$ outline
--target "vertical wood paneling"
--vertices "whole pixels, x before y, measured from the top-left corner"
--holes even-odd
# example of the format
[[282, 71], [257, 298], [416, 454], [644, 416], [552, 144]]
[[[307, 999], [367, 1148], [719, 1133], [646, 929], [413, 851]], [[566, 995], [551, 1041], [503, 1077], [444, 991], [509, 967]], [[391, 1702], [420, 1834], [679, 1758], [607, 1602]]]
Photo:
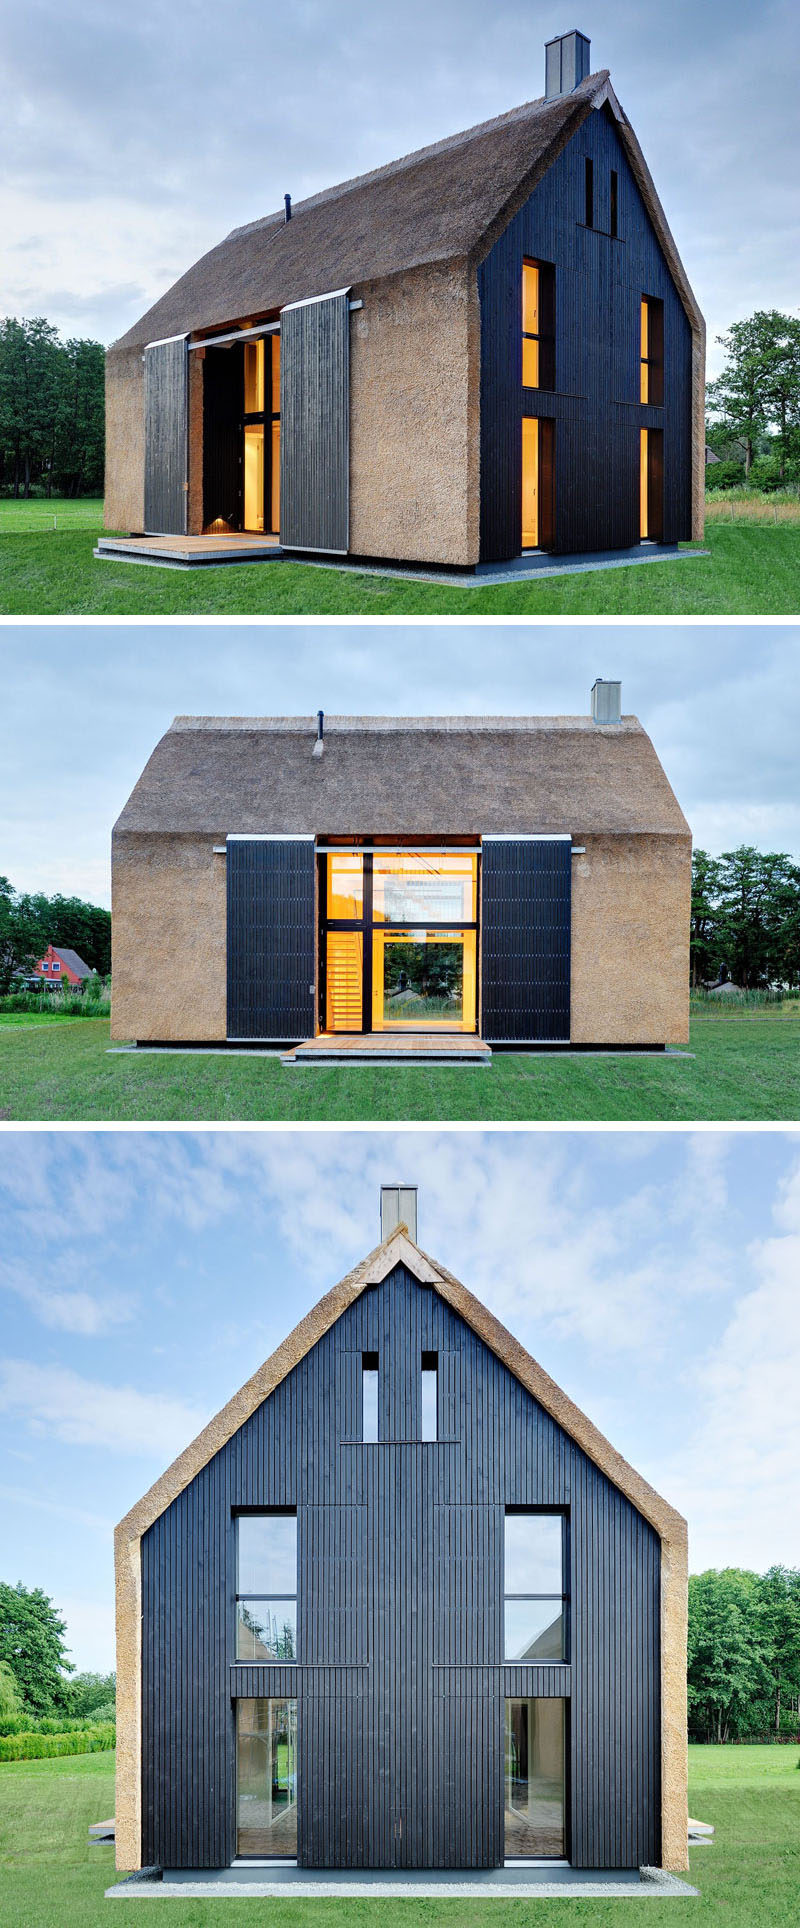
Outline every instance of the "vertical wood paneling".
[[481, 953], [482, 976], [481, 1027], [483, 1037], [491, 1042], [569, 1041], [570, 1030], [571, 840], [485, 838], [482, 849]]
[[226, 859], [227, 929], [227, 1039], [296, 1041], [313, 1035], [315, 956], [315, 862], [313, 838], [234, 839], [228, 839]]
[[180, 337], [145, 348], [144, 360], [145, 458], [144, 496], [145, 529], [147, 533], [185, 534], [187, 529], [188, 431], [188, 377], [186, 337]]
[[[237, 1695], [298, 1696], [298, 1858], [305, 1867], [492, 1867], [503, 1859], [503, 1701], [506, 1696], [544, 1695], [568, 1699], [570, 1857], [577, 1866], [630, 1867], [659, 1861], [659, 1548], [653, 1530], [451, 1310], [399, 1268], [381, 1286], [367, 1290], [152, 1527], [143, 1540], [143, 1849], [145, 1861], [168, 1867], [225, 1867], [235, 1854], [233, 1701]], [[527, 1503], [568, 1509], [572, 1641], [569, 1665], [504, 1666], [502, 1648], [503, 1508]], [[299, 1552], [299, 1660], [297, 1666], [234, 1665], [235, 1508], [254, 1504], [297, 1507]], [[451, 1388], [453, 1435], [430, 1444], [418, 1441], [421, 1351], [437, 1351]], [[363, 1350], [379, 1352], [381, 1375], [381, 1439], [370, 1446], [356, 1438], [356, 1365]]]
[[349, 296], [344, 292], [283, 309], [281, 317], [281, 543], [285, 548], [344, 554], [349, 546]]
[[[664, 429], [664, 543], [690, 539], [691, 532], [691, 330], [609, 110], [591, 113], [478, 268], [481, 321], [481, 559], [504, 560], [519, 554], [521, 539], [521, 419], [524, 413], [555, 420], [555, 498], [552, 549], [565, 553], [633, 546], [639, 539], [638, 484], [640, 425]], [[524, 256], [554, 264], [556, 321], [555, 392], [521, 389], [521, 271]], [[639, 320], [643, 294], [664, 301], [664, 407], [644, 410], [639, 401]], [[585, 159], [594, 162], [594, 227], [584, 222]], [[617, 173], [618, 237], [611, 237], [611, 169]]]

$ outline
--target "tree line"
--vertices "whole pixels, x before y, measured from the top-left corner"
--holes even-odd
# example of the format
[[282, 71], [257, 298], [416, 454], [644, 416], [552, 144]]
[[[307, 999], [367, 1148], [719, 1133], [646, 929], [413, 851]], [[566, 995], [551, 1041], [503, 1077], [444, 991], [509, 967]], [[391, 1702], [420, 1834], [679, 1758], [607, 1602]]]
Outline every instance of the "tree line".
[[38, 1720], [55, 1716], [96, 1721], [115, 1718], [115, 1674], [77, 1673], [68, 1655], [65, 1643], [66, 1623], [51, 1599], [42, 1589], [0, 1582], [0, 1715], [5, 1731], [15, 1718], [28, 1716]]
[[89, 967], [105, 978], [111, 970], [111, 912], [74, 896], [68, 897], [59, 894], [49, 897], [43, 893], [16, 893], [6, 877], [0, 875], [0, 996], [9, 992], [19, 978], [25, 976], [46, 951], [48, 944], [73, 949]]
[[722, 1742], [770, 1734], [776, 1737], [800, 1738], [800, 1572], [775, 1565], [762, 1575], [740, 1569], [710, 1570], [689, 1578], [688, 1701], [690, 1737], [696, 1740]]
[[102, 494], [104, 479], [104, 345], [90, 339], [61, 339], [57, 329], [42, 316], [29, 320], [7, 317], [0, 321], [0, 494], [29, 498], [31, 493], [72, 497]]
[[800, 866], [786, 853], [763, 853], [749, 846], [743, 846], [714, 858], [702, 849], [693, 853], [690, 955], [691, 982], [693, 987], [726, 979], [745, 990], [770, 988], [795, 989], [800, 985]]
[[725, 363], [719, 377], [707, 385], [707, 444], [719, 460], [707, 467], [706, 480], [710, 489], [741, 481], [767, 489], [800, 483], [800, 319], [774, 310], [764, 310], [734, 324], [717, 339], [725, 351]]

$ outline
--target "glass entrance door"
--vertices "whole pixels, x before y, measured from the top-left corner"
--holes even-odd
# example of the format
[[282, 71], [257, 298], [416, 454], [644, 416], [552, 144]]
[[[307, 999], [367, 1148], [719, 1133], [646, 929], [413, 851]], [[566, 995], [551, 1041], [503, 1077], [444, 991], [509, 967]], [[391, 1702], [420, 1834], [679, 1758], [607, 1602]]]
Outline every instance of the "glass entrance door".
[[243, 496], [242, 525], [246, 532], [279, 534], [280, 524], [280, 336], [275, 334], [244, 344]]
[[514, 1698], [505, 1702], [505, 1799], [504, 1804], [505, 1858], [562, 1859], [566, 1852], [565, 1811], [565, 1701], [560, 1698]]
[[477, 1024], [477, 855], [471, 852], [377, 851], [329, 853], [322, 859], [325, 869], [320, 953], [324, 991], [319, 1015], [326, 1031], [441, 1030], [475, 1032]]

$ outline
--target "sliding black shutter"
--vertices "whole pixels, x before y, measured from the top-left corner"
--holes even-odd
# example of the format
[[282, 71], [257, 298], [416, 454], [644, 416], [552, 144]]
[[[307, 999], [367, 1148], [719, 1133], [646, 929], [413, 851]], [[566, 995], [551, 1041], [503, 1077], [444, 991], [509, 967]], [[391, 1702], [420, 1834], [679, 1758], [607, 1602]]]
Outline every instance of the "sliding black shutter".
[[315, 913], [315, 848], [313, 838], [263, 839], [230, 838], [227, 843], [227, 1030], [229, 1040], [296, 1041], [314, 1035]]
[[349, 294], [339, 293], [283, 309], [281, 316], [281, 546], [330, 553], [347, 553], [349, 542]]
[[570, 1029], [571, 839], [496, 839], [484, 840], [482, 851], [482, 1035], [488, 1042], [569, 1042]]
[[181, 337], [147, 346], [144, 357], [145, 441], [145, 473], [144, 506], [145, 529], [148, 534], [185, 534], [187, 529], [188, 477], [188, 378], [186, 337]]

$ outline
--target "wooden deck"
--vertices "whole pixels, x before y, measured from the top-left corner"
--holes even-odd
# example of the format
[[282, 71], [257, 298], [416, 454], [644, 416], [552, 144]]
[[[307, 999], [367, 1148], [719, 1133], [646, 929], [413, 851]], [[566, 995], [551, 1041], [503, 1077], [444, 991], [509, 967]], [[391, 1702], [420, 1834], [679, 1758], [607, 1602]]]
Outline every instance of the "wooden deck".
[[181, 536], [159, 535], [128, 537], [100, 537], [94, 552], [95, 559], [119, 560], [165, 567], [188, 567], [277, 560], [281, 553], [279, 536], [234, 533], [221, 535]]
[[295, 1047], [282, 1056], [281, 1062], [288, 1067], [340, 1063], [447, 1063], [487, 1067], [491, 1062], [491, 1049], [481, 1038], [466, 1034], [410, 1032], [406, 1033], [350, 1033], [322, 1034]]

